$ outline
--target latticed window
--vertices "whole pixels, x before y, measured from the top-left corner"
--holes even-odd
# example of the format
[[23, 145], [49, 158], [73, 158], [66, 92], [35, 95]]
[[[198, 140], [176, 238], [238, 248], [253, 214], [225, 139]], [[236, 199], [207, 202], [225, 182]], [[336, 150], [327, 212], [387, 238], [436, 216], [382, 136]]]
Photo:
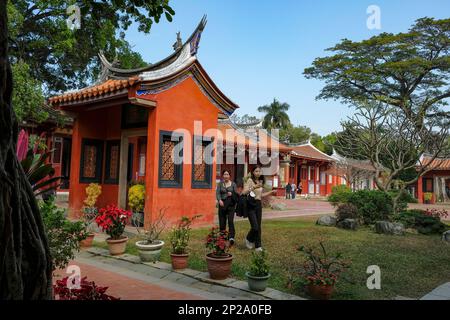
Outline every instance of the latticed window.
[[88, 183], [95, 182], [100, 183], [102, 174], [103, 150], [103, 142], [100, 140], [93, 140], [83, 139], [82, 142], [81, 157], [80, 166], [80, 183]]
[[105, 176], [104, 182], [110, 184], [118, 184], [119, 180], [119, 174], [120, 152], [120, 141], [107, 141], [106, 153]]
[[192, 188], [200, 188], [207, 189], [212, 188], [212, 154], [211, 148], [213, 143], [211, 138], [205, 137], [194, 137], [193, 155], [192, 174]]
[[180, 148], [182, 141], [182, 135], [178, 134], [172, 134], [172, 132], [160, 131], [160, 144], [159, 167], [159, 187], [178, 188], [182, 186], [182, 165], [181, 161], [177, 161], [177, 156], [182, 157], [182, 148]]

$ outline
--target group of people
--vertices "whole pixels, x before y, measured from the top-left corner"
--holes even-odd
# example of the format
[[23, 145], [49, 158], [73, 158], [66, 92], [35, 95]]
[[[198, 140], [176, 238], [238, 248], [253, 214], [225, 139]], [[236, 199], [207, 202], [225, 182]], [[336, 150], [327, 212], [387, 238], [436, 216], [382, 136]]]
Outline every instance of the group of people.
[[[235, 230], [234, 219], [236, 210], [245, 210], [245, 216], [247, 216], [250, 223], [250, 230], [245, 239], [245, 244], [248, 249], [254, 249], [258, 251], [262, 251], [261, 235], [262, 213], [262, 206], [261, 202], [262, 198], [273, 193], [273, 191], [264, 193], [263, 189], [265, 179], [262, 173], [261, 167], [257, 166], [252, 170], [250, 175], [241, 187], [243, 191], [239, 192], [237, 184], [231, 180], [230, 172], [227, 169], [222, 172], [222, 181], [217, 185], [216, 196], [218, 203], [219, 229], [225, 232], [228, 222], [229, 241], [232, 246], [235, 242]], [[241, 205], [244, 200], [245, 206]], [[239, 208], [236, 207], [245, 207], [245, 209]]]
[[295, 199], [297, 193], [301, 194], [302, 192], [302, 185], [301, 180], [298, 185], [298, 187], [293, 180], [291, 182], [286, 184], [285, 189], [286, 195], [286, 199]]

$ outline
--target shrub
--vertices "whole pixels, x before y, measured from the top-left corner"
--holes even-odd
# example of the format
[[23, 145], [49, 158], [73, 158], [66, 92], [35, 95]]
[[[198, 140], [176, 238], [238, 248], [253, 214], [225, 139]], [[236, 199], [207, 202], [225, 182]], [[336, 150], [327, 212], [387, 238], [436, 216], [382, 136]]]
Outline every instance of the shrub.
[[352, 204], [356, 206], [358, 210], [358, 214], [360, 218], [364, 224], [372, 224], [380, 220], [389, 220], [393, 213], [393, 202], [391, 196], [387, 193], [382, 191], [376, 190], [361, 190], [356, 192], [352, 193], [348, 199], [348, 203]]
[[108, 287], [102, 287], [98, 286], [92, 281], [87, 281], [86, 277], [82, 278], [78, 288], [72, 287], [76, 285], [74, 282], [67, 284], [69, 277], [66, 277], [60, 280], [57, 280], [55, 285], [53, 285], [54, 291], [54, 295], [57, 300], [118, 300], [118, 298], [106, 294]]
[[258, 277], [264, 277], [270, 274], [270, 268], [267, 262], [267, 254], [265, 250], [264, 250], [260, 252], [253, 251], [252, 254], [251, 264], [250, 266], [249, 273], [251, 276]]
[[171, 253], [176, 254], [186, 254], [190, 237], [191, 227], [192, 223], [201, 215], [197, 215], [191, 218], [184, 216], [181, 218], [176, 227], [173, 228], [170, 235], [170, 240], [172, 247]]
[[334, 206], [336, 206], [343, 203], [347, 203], [349, 198], [352, 193], [352, 191], [348, 186], [344, 185], [337, 185], [339, 186], [334, 186], [332, 189], [332, 194], [328, 197], [328, 201]]
[[354, 205], [350, 203], [342, 203], [344, 204], [340, 204], [336, 210], [337, 222], [344, 221], [342, 220], [349, 219], [358, 219], [358, 208]]
[[404, 224], [408, 228], [412, 228], [416, 229], [419, 233], [428, 235], [429, 234], [440, 234], [447, 230], [448, 226], [440, 221], [440, 217], [442, 214], [442, 212], [436, 212], [420, 210], [414, 209], [416, 210], [410, 210], [404, 211], [400, 213], [395, 216], [395, 220]]
[[39, 207], [42, 217], [47, 235], [50, 249], [50, 253], [54, 271], [58, 268], [65, 268], [70, 260], [74, 259], [74, 252], [79, 250], [81, 241], [87, 238], [87, 234], [84, 223], [80, 221], [72, 222], [66, 219], [64, 210], [57, 207], [54, 202], [54, 198], [49, 199], [51, 200], [39, 202]]
[[392, 190], [387, 193], [391, 196], [392, 200], [393, 199], [398, 196], [399, 192], [401, 193], [400, 196], [397, 201], [397, 212], [401, 212], [406, 210], [408, 206], [408, 203], [416, 203], [419, 201], [413, 197], [407, 190]]
[[132, 186], [129, 190], [128, 197], [128, 202], [130, 209], [134, 212], [143, 212], [145, 203], [145, 186], [142, 184], [137, 184]]

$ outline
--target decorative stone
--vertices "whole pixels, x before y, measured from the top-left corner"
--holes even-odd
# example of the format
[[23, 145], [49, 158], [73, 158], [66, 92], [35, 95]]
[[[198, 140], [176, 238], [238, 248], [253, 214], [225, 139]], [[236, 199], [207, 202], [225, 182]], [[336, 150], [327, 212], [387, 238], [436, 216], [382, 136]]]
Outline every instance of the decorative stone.
[[406, 233], [413, 234], [417, 234], [419, 233], [416, 229], [412, 228], [406, 228], [405, 231]]
[[320, 217], [319, 218], [316, 223], [317, 225], [328, 226], [336, 226], [337, 220], [338, 219], [334, 216], [329, 215], [325, 215]]
[[275, 203], [271, 205], [272, 210], [283, 211], [287, 209], [287, 205], [283, 203]]
[[377, 221], [375, 224], [375, 231], [380, 234], [402, 235], [405, 233], [405, 229], [403, 224], [401, 223], [392, 223], [388, 221]]
[[448, 242], [450, 245], [450, 230], [447, 231], [442, 234], [442, 240]]
[[337, 227], [344, 229], [351, 230], [356, 230], [357, 226], [357, 221], [354, 219], [346, 219], [337, 223]]

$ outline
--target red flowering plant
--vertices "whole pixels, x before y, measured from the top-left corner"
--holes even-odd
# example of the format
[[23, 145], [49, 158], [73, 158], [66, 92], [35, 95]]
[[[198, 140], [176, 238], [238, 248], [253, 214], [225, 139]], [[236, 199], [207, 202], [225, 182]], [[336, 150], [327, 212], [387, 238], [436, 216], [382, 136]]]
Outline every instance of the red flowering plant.
[[109, 205], [105, 208], [100, 209], [98, 214], [95, 220], [98, 226], [105, 232], [109, 235], [112, 240], [116, 240], [121, 239], [126, 226], [132, 214], [132, 212], [121, 209], [114, 205]]
[[64, 278], [55, 282], [57, 283], [53, 285], [54, 292], [54, 296], [56, 300], [118, 300], [120, 299], [106, 294], [108, 287], [101, 287], [96, 285], [95, 282], [87, 280], [87, 277], [82, 278], [78, 286], [73, 279], [68, 283], [69, 276]]
[[446, 209], [439, 210], [435, 208], [433, 209], [425, 209], [427, 210], [423, 213], [427, 216], [435, 218], [439, 220], [445, 219], [449, 217], [448, 211], [444, 210]]
[[229, 255], [228, 251], [230, 247], [228, 241], [229, 235], [226, 230], [221, 230], [216, 226], [211, 229], [211, 230], [206, 239], [206, 247], [212, 251], [212, 255], [220, 257], [228, 257]]
[[[330, 286], [334, 286], [338, 280], [339, 276], [347, 269], [350, 267], [350, 261], [344, 260], [341, 253], [338, 253], [332, 256], [328, 254], [322, 241], [319, 241], [320, 250], [302, 246], [297, 249], [298, 251], [303, 252], [307, 259], [303, 264], [302, 267], [295, 271], [294, 274], [298, 275], [300, 284], [305, 285]], [[291, 281], [294, 282], [296, 281], [291, 275]]]

